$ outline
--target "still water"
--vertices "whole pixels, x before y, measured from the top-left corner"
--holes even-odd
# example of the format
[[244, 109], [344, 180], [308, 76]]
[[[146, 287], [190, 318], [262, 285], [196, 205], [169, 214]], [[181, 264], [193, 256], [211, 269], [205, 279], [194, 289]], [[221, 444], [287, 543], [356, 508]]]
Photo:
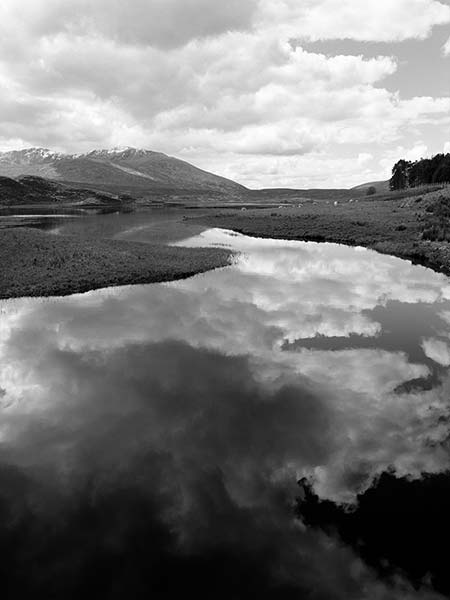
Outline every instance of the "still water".
[[117, 239], [125, 241], [133, 241], [157, 244], [164, 244], [198, 234], [206, 228], [185, 216], [199, 216], [208, 213], [208, 209], [161, 208], [140, 208], [130, 211], [116, 211], [109, 209], [52, 209], [47, 207], [13, 208], [0, 210], [0, 229], [7, 220], [8, 225], [34, 227], [54, 234], [69, 235], [75, 236], [79, 239]]
[[425, 474], [445, 474], [449, 467], [450, 280], [443, 276], [401, 260], [362, 249], [335, 245], [251, 239], [225, 230], [210, 230], [178, 243], [187, 246], [227, 246], [240, 252], [231, 266], [178, 282], [107, 289], [64, 298], [0, 301], [0, 547], [3, 553], [0, 574], [12, 598], [26, 593], [36, 597], [79, 598], [90, 592], [100, 598], [164, 598], [188, 593], [200, 598], [287, 598], [338, 599], [439, 598], [446, 584], [435, 584], [432, 564], [418, 584], [398, 558], [387, 577], [351, 545], [332, 533], [308, 526], [298, 515], [297, 504], [303, 493], [296, 481], [305, 477], [320, 500], [352, 512], [359, 498], [385, 472], [418, 483]]

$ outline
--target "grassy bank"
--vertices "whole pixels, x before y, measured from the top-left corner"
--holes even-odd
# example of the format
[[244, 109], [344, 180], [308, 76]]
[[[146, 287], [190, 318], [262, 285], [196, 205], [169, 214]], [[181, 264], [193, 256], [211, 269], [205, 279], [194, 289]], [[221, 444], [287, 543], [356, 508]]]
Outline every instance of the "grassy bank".
[[250, 236], [336, 243], [362, 246], [410, 260], [446, 274], [450, 276], [450, 245], [447, 241], [450, 237], [450, 210], [444, 210], [442, 206], [450, 206], [450, 192], [448, 188], [421, 196], [414, 193], [400, 196], [396, 195], [376, 200], [367, 199], [356, 202], [349, 202], [305, 204], [297, 207], [260, 210], [212, 211], [207, 215], [197, 219], [204, 225], [231, 229]]
[[80, 240], [75, 237], [50, 235], [38, 230], [22, 228], [0, 230], [0, 298], [64, 295], [110, 286], [168, 281], [183, 278], [228, 264], [230, 252], [219, 249], [191, 249], [113, 240]]

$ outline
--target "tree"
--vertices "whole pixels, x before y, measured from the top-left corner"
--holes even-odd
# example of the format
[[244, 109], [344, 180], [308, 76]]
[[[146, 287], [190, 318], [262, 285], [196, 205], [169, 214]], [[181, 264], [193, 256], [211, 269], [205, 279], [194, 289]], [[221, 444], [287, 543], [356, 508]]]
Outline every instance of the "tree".
[[411, 166], [411, 163], [402, 159], [395, 164], [392, 170], [392, 176], [390, 180], [390, 190], [399, 190], [404, 189], [406, 186], [407, 188], [409, 171]]
[[399, 190], [408, 187], [412, 188], [423, 185], [427, 185], [439, 183], [445, 183], [450, 181], [450, 153], [445, 154], [437, 154], [431, 158], [422, 159], [411, 162], [403, 160], [398, 161], [394, 166], [392, 170], [392, 176], [390, 182], [390, 190]]
[[366, 195], [369, 196], [376, 194], [377, 192], [376, 188], [374, 186], [369, 186], [366, 192]]

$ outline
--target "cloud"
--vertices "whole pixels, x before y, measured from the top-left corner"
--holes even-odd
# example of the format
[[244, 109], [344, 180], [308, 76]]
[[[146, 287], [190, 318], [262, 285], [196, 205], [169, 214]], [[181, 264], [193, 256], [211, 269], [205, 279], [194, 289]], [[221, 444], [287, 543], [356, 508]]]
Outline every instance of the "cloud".
[[398, 146], [387, 151], [384, 158], [379, 162], [386, 170], [389, 174], [390, 178], [390, 172], [392, 167], [398, 160], [403, 159], [411, 161], [415, 161], [428, 156], [430, 153], [428, 146], [421, 141], [417, 141], [410, 146], [411, 147]]
[[168, 48], [182, 46], [194, 39], [216, 36], [231, 31], [251, 31], [257, 28], [265, 32], [274, 28], [284, 37], [294, 34], [309, 39], [351, 39], [367, 41], [398, 41], [410, 38], [426, 38], [434, 26], [450, 23], [450, 7], [436, 0], [400, 0], [394, 4], [386, 0], [379, 1], [369, 0], [362, 4], [353, 0], [311, 0], [301, 3], [290, 0], [230, 0], [224, 6], [204, 0], [131, 0], [126, 5], [116, 0], [111, 1], [99, 0], [94, 3], [86, 1], [56, 0], [5, 0], [2, 5], [2, 17], [34, 37], [51, 36], [62, 32], [109, 38], [125, 44]]
[[450, 53], [450, 37], [445, 44], [443, 48], [444, 55], [448, 56]]
[[424, 144], [418, 144], [413, 148], [406, 153], [405, 158], [407, 160], [413, 161], [418, 160], [427, 156], [428, 150], [427, 146]]
[[280, 22], [289, 29], [293, 36], [311, 40], [340, 39], [350, 39], [362, 41], [400, 41], [412, 38], [425, 39], [430, 33], [433, 26], [450, 23], [450, 6], [433, 0], [399, 0], [393, 3], [388, 0], [367, 0], [363, 3], [352, 0], [321, 0], [298, 3], [293, 0], [263, 0], [262, 5], [263, 22]]
[[424, 351], [428, 357], [444, 367], [450, 366], [450, 348], [447, 343], [441, 340], [431, 338], [423, 340], [422, 345]]
[[247, 29], [251, 26], [253, 16], [257, 8], [257, 0], [231, 0], [224, 4], [212, 4], [207, 0], [130, 0], [126, 5], [116, 0], [109, 1], [99, 0], [94, 3], [84, 0], [76, 2], [69, 0], [23, 0], [19, 3], [7, 0], [3, 4], [3, 14], [31, 35], [37, 37], [54, 35], [63, 32], [69, 32], [76, 35], [96, 37], [100, 36], [131, 46], [137, 45], [168, 48], [181, 46], [194, 39], [217, 35], [229, 31]]
[[357, 160], [359, 164], [364, 165], [372, 162], [374, 158], [372, 154], [368, 153], [360, 153], [358, 156]]
[[[404, 144], [404, 138], [421, 137], [418, 130], [449, 121], [450, 101], [447, 97], [404, 97], [384, 83], [402, 68], [388, 46], [385, 55], [372, 57], [324, 54], [301, 48], [303, 40], [342, 38], [387, 41], [426, 37], [433, 26], [448, 21], [450, 8], [433, 0], [415, 0], [411, 2], [369, 2], [318, 0], [299, 3], [288, 0], [252, 0], [227, 2], [224, 6], [204, 0], [135, 0], [131, 2], [88, 2], [27, 0], [3, 2], [0, 15], [0, 147], [10, 148], [12, 144], [48, 146], [73, 152], [124, 144], [148, 147], [176, 155], [250, 185], [300, 185], [303, 179], [313, 185], [321, 172], [321, 184], [360, 183], [363, 178], [376, 179], [386, 176], [381, 169], [357, 162], [359, 154], [379, 155], [379, 149], [394, 144]], [[341, 147], [353, 148], [347, 162]], [[333, 172], [325, 166], [332, 160]], [[267, 169], [280, 173], [266, 174]]]

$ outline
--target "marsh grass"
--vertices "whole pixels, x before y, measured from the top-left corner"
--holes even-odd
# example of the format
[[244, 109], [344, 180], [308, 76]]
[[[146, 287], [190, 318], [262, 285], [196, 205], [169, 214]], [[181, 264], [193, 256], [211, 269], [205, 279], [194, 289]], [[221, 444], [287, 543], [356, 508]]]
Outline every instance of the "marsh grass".
[[230, 257], [230, 252], [220, 249], [195, 249], [112, 240], [92, 240], [78, 239], [73, 236], [54, 236], [37, 230], [25, 228], [0, 230], [0, 298], [32, 296], [66, 295], [114, 285], [160, 282], [184, 278], [228, 264]]

